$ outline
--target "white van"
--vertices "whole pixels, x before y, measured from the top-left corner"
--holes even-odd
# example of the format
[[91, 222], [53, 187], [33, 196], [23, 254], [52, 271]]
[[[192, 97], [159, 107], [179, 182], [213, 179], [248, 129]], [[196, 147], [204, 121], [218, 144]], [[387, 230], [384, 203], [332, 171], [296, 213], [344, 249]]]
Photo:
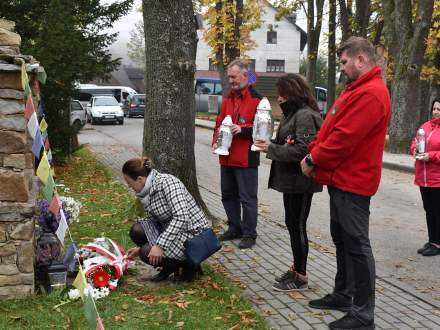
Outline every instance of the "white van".
[[327, 89], [322, 87], [315, 87], [315, 95], [319, 109], [320, 109], [321, 116], [324, 118], [327, 112]]
[[101, 95], [113, 96], [118, 102], [121, 107], [127, 99], [127, 96], [137, 94], [135, 90], [129, 87], [123, 86], [101, 86], [90, 84], [79, 84], [75, 91], [75, 99], [79, 100], [84, 107], [90, 102], [92, 96]]

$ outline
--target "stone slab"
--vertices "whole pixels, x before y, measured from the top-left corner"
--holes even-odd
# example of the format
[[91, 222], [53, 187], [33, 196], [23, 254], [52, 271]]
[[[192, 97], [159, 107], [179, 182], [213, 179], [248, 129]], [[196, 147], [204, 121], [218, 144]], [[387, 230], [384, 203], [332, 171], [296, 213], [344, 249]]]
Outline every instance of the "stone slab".
[[5, 155], [3, 159], [3, 167], [8, 167], [20, 169], [25, 169], [26, 167], [26, 158], [24, 154], [12, 154], [8, 155]]
[[8, 131], [4, 131], [0, 130], [0, 153], [17, 153], [24, 152], [26, 147], [26, 135], [24, 132]]
[[5, 46], [14, 46], [19, 47], [21, 44], [21, 36], [16, 33], [15, 33], [3, 28], [0, 28], [0, 45]]
[[0, 169], [0, 200], [5, 201], [11, 201], [24, 202], [29, 199], [29, 184], [28, 180], [25, 175], [21, 172], [12, 172], [14, 171]]
[[0, 275], [10, 276], [11, 275], [19, 274], [20, 272], [16, 264], [0, 264]]
[[[24, 132], [26, 129], [26, 122], [24, 117], [22, 113], [18, 115], [0, 116], [0, 129], [4, 129], [18, 131]], [[1, 78], [1, 73], [0, 76]]]
[[[11, 72], [5, 71], [0, 76], [0, 88], [5, 89], [23, 90], [21, 82], [21, 78], [20, 73], [19, 71], [15, 72]], [[13, 65], [2, 64], [1, 66], [0, 64], [0, 71], [2, 71], [2, 66], [6, 68], [8, 68]]]
[[24, 240], [28, 241], [32, 239], [34, 232], [35, 224], [33, 220], [27, 220], [29, 221], [18, 222], [20, 223], [11, 224], [9, 227], [9, 235], [10, 239], [17, 240]]
[[11, 114], [13, 114], [24, 113], [25, 107], [25, 106], [24, 102], [21, 102], [17, 100], [9, 100], [1, 99], [0, 97], [0, 114], [6, 115]]
[[0, 300], [5, 299], [20, 298], [24, 298], [34, 293], [34, 286], [32, 285], [20, 285], [16, 286], [10, 286], [0, 287]]
[[0, 244], [0, 257], [7, 257], [13, 255], [15, 255], [17, 250], [15, 244], [11, 241], [4, 244]]
[[14, 286], [23, 284], [32, 285], [34, 284], [34, 278], [33, 274], [18, 274], [13, 276], [9, 275], [0, 275], [0, 287], [9, 286]]
[[34, 265], [35, 251], [34, 244], [31, 242], [27, 242], [22, 244], [18, 247], [17, 255], [18, 255], [17, 265], [19, 270], [24, 273], [33, 273], [34, 269]]
[[[0, 89], [0, 98], [5, 99], [9, 99], [24, 100], [24, 95], [22, 91], [11, 89]], [[0, 50], [1, 52], [1, 48], [0, 46]]]

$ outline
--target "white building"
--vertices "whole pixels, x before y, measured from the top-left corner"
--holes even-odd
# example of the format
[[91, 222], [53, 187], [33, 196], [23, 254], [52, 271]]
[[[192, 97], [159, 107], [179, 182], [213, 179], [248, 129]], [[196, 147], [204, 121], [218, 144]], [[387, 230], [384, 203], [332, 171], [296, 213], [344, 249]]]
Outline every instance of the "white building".
[[[299, 73], [300, 57], [301, 53], [305, 46], [307, 39], [307, 35], [295, 22], [294, 16], [284, 18], [279, 21], [275, 21], [276, 10], [267, 0], [260, 0], [260, 6], [263, 10], [261, 18], [262, 22], [261, 27], [251, 33], [252, 40], [256, 43], [256, 47], [246, 53], [251, 62], [250, 69], [256, 72], [258, 76], [279, 76], [285, 73]], [[202, 37], [203, 31], [199, 30], [197, 31], [199, 39], [198, 44], [196, 61], [197, 71], [197, 76], [203, 76], [216, 77], [218, 76], [212, 63], [212, 59], [213, 55], [212, 50], [205, 42]]]

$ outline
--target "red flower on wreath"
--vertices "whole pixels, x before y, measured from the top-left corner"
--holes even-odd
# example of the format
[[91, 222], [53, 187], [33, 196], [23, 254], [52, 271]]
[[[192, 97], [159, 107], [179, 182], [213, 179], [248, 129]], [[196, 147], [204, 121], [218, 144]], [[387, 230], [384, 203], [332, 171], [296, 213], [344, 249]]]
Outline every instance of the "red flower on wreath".
[[92, 276], [92, 280], [95, 286], [100, 287], [107, 287], [110, 280], [110, 275], [106, 271], [102, 269], [98, 269], [97, 271], [93, 272]]

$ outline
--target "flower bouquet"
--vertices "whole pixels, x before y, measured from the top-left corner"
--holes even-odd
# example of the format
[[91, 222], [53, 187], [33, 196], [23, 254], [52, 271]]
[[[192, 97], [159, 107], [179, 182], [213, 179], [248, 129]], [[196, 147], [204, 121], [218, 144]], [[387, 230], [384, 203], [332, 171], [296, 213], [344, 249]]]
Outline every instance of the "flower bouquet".
[[[87, 281], [88, 286], [88, 290], [92, 290], [93, 296], [98, 299], [107, 295], [112, 290], [116, 289], [119, 280], [123, 275], [124, 271], [128, 268], [128, 257], [124, 249], [117, 243], [113, 240], [105, 237], [100, 237], [89, 243], [77, 251], [76, 258], [82, 265], [83, 271]], [[75, 289], [69, 291], [69, 297], [72, 299], [78, 295]]]

